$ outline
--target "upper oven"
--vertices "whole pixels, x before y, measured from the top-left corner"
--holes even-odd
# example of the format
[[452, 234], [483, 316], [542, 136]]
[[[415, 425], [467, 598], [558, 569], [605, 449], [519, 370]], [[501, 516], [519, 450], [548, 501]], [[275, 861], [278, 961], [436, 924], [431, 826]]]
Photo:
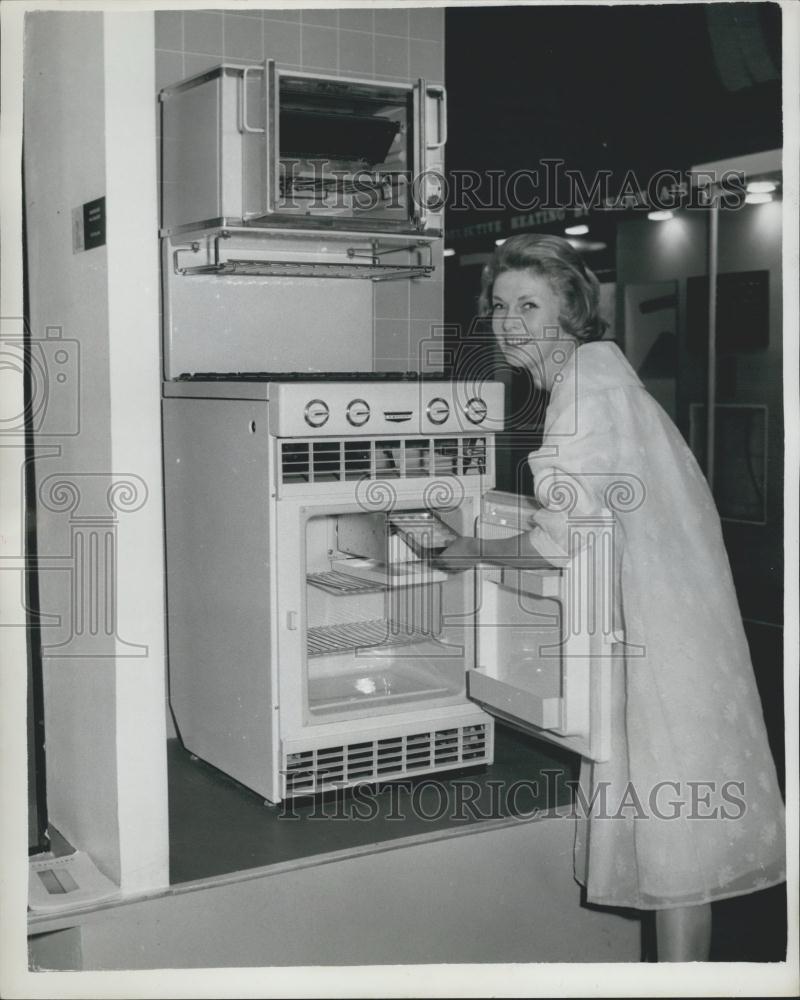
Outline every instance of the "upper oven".
[[443, 149], [446, 138], [446, 97], [444, 88], [418, 80], [413, 84], [385, 83], [278, 69], [272, 59], [261, 65], [243, 66], [221, 65], [160, 91], [162, 139], [162, 232], [166, 234], [211, 225], [291, 226], [385, 232], [441, 234], [443, 214]]

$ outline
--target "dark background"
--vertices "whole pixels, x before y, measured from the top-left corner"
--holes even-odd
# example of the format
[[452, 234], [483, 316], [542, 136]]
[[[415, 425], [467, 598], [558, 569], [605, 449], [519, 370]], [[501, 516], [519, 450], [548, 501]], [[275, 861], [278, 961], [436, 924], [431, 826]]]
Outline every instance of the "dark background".
[[[562, 157], [568, 166], [590, 176], [599, 169], [609, 169], [620, 183], [629, 169], [646, 178], [660, 169], [685, 169], [693, 164], [781, 147], [781, 10], [773, 3], [712, 4], [524, 7], [449, 8], [446, 13], [446, 76], [449, 98], [448, 171], [534, 168], [544, 158]], [[449, 210], [448, 226], [462, 226], [465, 213]]]
[[[544, 159], [562, 158], [565, 168], [580, 172], [588, 182], [600, 170], [611, 171], [610, 191], [617, 191], [630, 170], [643, 184], [660, 169], [682, 172], [695, 165], [782, 147], [781, 46], [781, 9], [773, 3], [651, 5], [453, 8], [446, 11], [446, 77], [449, 103], [446, 163], [451, 192], [458, 172], [539, 170]], [[447, 207], [447, 245], [457, 252], [446, 260], [445, 315], [456, 360], [455, 375], [477, 365], [489, 376], [493, 362], [490, 340], [464, 348], [467, 331], [474, 328], [481, 256], [492, 251], [497, 237], [512, 235], [508, 219], [522, 210], [506, 203], [481, 211], [451, 203]], [[778, 961], [786, 957], [785, 886], [715, 903], [712, 960]], [[781, 769], [783, 735], [779, 629], [749, 629], [748, 634], [774, 753]], [[620, 221], [634, 218], [635, 209], [626, 212], [592, 211], [587, 218], [593, 238], [607, 247], [584, 256], [603, 283], [616, 281], [616, 228]], [[505, 446], [515, 453], [508, 466], [519, 471], [498, 486], [525, 494], [532, 486], [525, 456], [538, 446], [546, 398], [536, 398], [529, 431], [515, 433]], [[512, 376], [508, 389], [513, 402], [536, 394], [522, 373]], [[464, 226], [499, 219], [498, 233], [466, 236]], [[566, 221], [555, 221], [526, 228], [563, 235]]]

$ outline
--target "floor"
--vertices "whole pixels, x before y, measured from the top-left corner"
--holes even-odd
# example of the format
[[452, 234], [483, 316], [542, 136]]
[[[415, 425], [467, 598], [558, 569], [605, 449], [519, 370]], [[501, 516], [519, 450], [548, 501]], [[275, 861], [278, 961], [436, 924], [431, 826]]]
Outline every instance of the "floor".
[[[276, 807], [266, 806], [261, 797], [185, 751], [177, 740], [169, 741], [171, 880], [174, 884], [428, 832], [453, 828], [569, 802], [571, 793], [565, 782], [578, 777], [578, 758], [502, 725], [497, 727], [494, 765], [377, 786], [369, 798], [348, 792], [295, 800]], [[786, 950], [786, 885], [714, 904], [711, 961], [783, 961]], [[643, 959], [652, 954], [652, 926], [644, 920]]]
[[170, 825], [170, 871], [173, 884], [429, 832], [453, 828], [568, 803], [572, 794], [565, 782], [577, 779], [579, 762], [574, 755], [503, 726], [496, 727], [494, 764], [389, 783], [358, 793], [343, 791], [298, 799], [274, 807], [265, 805], [261, 797], [206, 763], [191, 756], [176, 739], [168, 742]]

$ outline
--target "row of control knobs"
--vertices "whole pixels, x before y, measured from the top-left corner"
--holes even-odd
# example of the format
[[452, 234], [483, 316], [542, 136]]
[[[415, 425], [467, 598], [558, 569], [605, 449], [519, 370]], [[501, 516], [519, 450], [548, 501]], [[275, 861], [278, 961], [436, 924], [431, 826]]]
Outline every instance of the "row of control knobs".
[[[314, 399], [307, 403], [304, 413], [306, 423], [313, 428], [321, 428], [330, 418], [330, 408], [324, 400]], [[346, 409], [346, 418], [352, 427], [362, 427], [370, 420], [371, 409], [366, 400], [358, 398], [349, 402]], [[436, 397], [428, 403], [426, 411], [429, 421], [436, 425], [444, 424], [450, 416], [451, 408], [447, 400], [441, 397]], [[479, 397], [471, 397], [464, 406], [464, 415], [470, 423], [477, 425], [484, 421], [488, 412], [486, 402]]]

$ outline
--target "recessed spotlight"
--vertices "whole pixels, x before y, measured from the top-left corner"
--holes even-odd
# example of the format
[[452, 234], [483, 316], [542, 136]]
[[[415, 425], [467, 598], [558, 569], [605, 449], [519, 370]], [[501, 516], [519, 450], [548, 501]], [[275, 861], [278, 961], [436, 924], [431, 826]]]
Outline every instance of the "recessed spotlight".
[[777, 184], [775, 181], [767, 180], [759, 180], [757, 181], [751, 181], [747, 183], [746, 190], [748, 194], [768, 194], [774, 192], [777, 188]]
[[745, 197], [745, 203], [753, 205], [769, 203], [773, 201], [773, 197], [771, 193], [748, 193]]
[[567, 236], [582, 236], [589, 233], [589, 229], [588, 225], [582, 224], [578, 224], [572, 226], [566, 227], [564, 231]]
[[656, 210], [648, 213], [647, 218], [651, 221], [667, 221], [674, 218], [674, 213], [670, 210]]
[[596, 252], [607, 248], [607, 243], [600, 241], [594, 241], [578, 238], [569, 237], [566, 241], [576, 250], [585, 253]]
[[494, 241], [496, 246], [501, 246], [505, 243], [507, 238], [501, 238]]
[[456, 252], [454, 248], [445, 248], [443, 251], [443, 257], [450, 257], [455, 256]]

